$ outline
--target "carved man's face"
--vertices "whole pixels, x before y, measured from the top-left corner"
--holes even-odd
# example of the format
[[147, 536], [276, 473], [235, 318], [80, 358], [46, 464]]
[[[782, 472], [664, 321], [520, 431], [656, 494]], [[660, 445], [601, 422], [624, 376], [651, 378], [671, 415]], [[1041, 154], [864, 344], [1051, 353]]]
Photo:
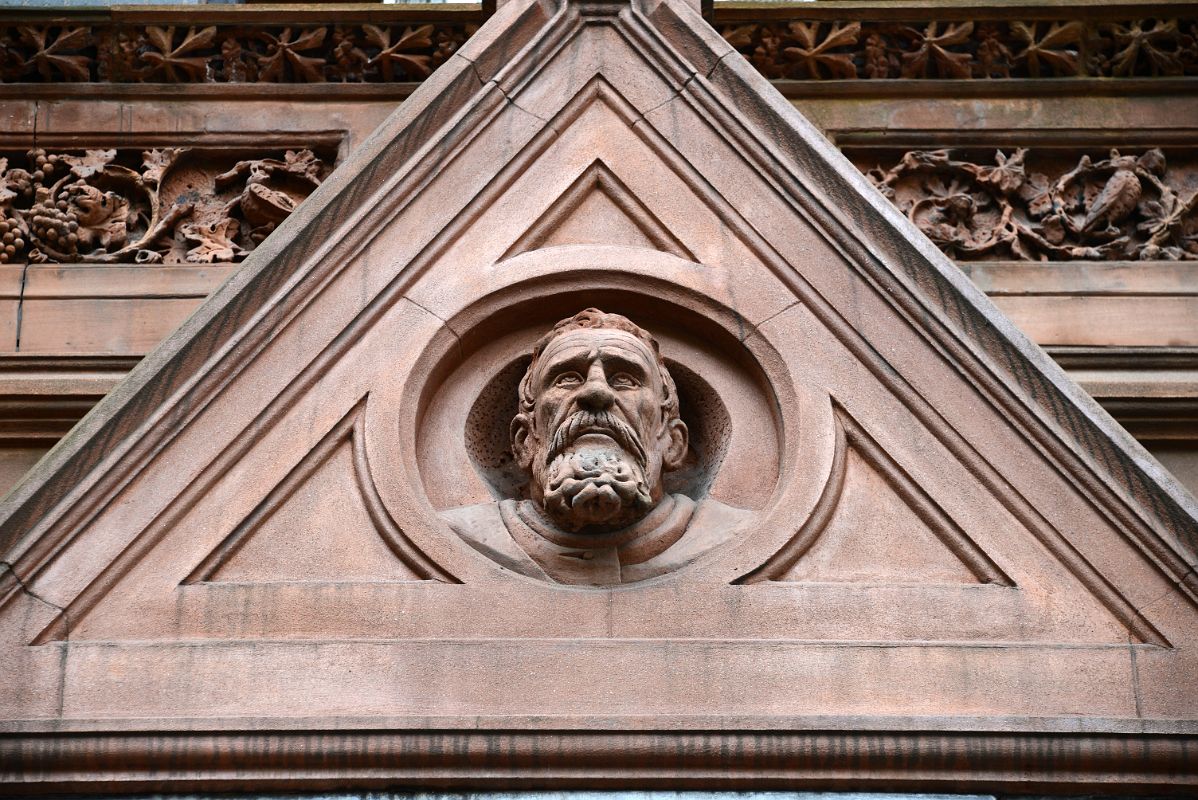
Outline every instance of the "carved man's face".
[[686, 453], [687, 429], [680, 419], [666, 419], [662, 381], [654, 355], [646, 344], [632, 334], [618, 329], [595, 328], [571, 330], [552, 340], [541, 353], [528, 380], [536, 398], [531, 414], [519, 414], [513, 422], [513, 446], [517, 456], [532, 474], [531, 495], [565, 530], [603, 532], [627, 526], [647, 514], [662, 497], [661, 473], [678, 465]]

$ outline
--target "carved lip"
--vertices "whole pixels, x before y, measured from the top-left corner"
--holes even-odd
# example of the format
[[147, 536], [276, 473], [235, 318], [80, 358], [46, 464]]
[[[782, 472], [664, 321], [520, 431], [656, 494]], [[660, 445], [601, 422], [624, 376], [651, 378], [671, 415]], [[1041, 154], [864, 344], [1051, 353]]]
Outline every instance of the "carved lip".
[[590, 436], [602, 436], [615, 443], [620, 443], [615, 433], [612, 429], [601, 426], [590, 426], [585, 428], [575, 436], [573, 442], [578, 442]]

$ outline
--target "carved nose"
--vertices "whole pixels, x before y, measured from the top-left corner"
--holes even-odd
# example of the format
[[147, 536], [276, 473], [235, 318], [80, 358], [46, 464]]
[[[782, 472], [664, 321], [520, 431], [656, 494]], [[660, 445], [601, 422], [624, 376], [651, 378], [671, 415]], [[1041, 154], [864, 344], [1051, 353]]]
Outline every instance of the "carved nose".
[[591, 376], [581, 388], [577, 397], [577, 402], [582, 406], [590, 410], [597, 411], [607, 410], [614, 404], [614, 393], [602, 377]]

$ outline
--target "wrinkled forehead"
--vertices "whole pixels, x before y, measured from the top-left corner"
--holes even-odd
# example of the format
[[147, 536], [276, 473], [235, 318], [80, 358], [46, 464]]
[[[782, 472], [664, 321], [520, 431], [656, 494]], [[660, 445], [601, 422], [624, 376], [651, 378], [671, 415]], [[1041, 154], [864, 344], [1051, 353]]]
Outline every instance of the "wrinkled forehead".
[[591, 359], [603, 355], [638, 362], [649, 376], [657, 378], [656, 358], [647, 344], [631, 333], [617, 329], [598, 328], [573, 330], [552, 339], [542, 352], [538, 360], [538, 378], [555, 365], [583, 358]]

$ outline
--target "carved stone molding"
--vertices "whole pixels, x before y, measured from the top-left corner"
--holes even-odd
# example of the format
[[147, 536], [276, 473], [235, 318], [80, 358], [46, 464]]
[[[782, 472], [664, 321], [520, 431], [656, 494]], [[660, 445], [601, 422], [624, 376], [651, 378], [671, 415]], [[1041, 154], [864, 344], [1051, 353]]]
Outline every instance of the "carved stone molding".
[[[148, 731], [58, 730], [0, 737], [5, 794], [89, 790], [111, 785], [122, 791], [293, 790], [328, 785], [382, 788], [394, 785], [507, 791], [514, 783], [524, 788], [621, 790], [631, 788], [722, 790], [868, 787], [877, 791], [961, 791], [958, 764], [969, 763], [969, 791], [1118, 793], [1132, 779], [1147, 792], [1181, 796], [1198, 779], [1191, 756], [1194, 733], [1144, 721], [1145, 730], [1113, 735], [1086, 731], [912, 730], [897, 719], [864, 719], [856, 731], [803, 726], [803, 720], [772, 718], [743, 733], [627, 729], [624, 719], [580, 731], [573, 720], [557, 721], [558, 730], [532, 732], [492, 727], [476, 730], [445, 728], [433, 719], [425, 730], [383, 729], [372, 719], [371, 729], [277, 730], [198, 730], [183, 734]], [[1109, 767], [1112, 762], [1132, 765], [1117, 779]], [[172, 770], [155, 768], [169, 751]]]
[[49, 448], [70, 430], [140, 359], [130, 357], [68, 357], [46, 358], [9, 356], [0, 356], [0, 442], [5, 446], [40, 446]]
[[259, 153], [249, 159], [228, 151], [178, 147], [134, 148], [55, 152], [39, 148], [0, 159], [0, 263], [111, 263], [166, 264], [229, 262], [240, 260], [269, 234], [321, 181], [330, 168], [310, 150]]
[[285, 24], [274, 25], [214, 24], [189, 24], [185, 15], [179, 23], [125, 25], [60, 22], [53, 24], [11, 24], [0, 29], [0, 80], [7, 82], [226, 83], [288, 83], [421, 81], [458, 49], [478, 26], [466, 24]]
[[[1190, 76], [1198, 74], [1198, 22], [1188, 7], [1107, 8], [1097, 3], [1076, 3], [1049, 13], [1034, 3], [976, 4], [922, 10], [923, 17], [896, 18], [894, 7], [880, 4], [824, 2], [817, 7], [804, 4], [715, 9], [709, 16], [725, 38], [769, 79], [828, 80], [865, 79], [951, 79]], [[281, 9], [269, 17], [252, 9], [221, 10], [186, 8], [137, 14], [114, 12], [99, 20], [97, 14], [60, 10], [51, 18], [30, 13], [9, 13], [0, 24], [0, 82], [230, 83], [421, 82], [472, 35], [488, 11], [421, 11], [389, 9], [360, 13], [323, 9], [317, 4]]]
[[1193, 166], [1182, 151], [1179, 165], [1173, 166], [1160, 148], [1102, 152], [1017, 148], [993, 151], [956, 149], [922, 150], [883, 154], [849, 153], [879, 189], [949, 256], [962, 260], [1198, 260], [1198, 195]]
[[1177, 76], [1198, 74], [1198, 22], [1192, 19], [1126, 19], [1107, 21], [1075, 19], [974, 21], [967, 14], [948, 20], [886, 21], [850, 17], [832, 20], [808, 19], [804, 10], [797, 9], [793, 18], [749, 20], [719, 26], [723, 37], [769, 79], [830, 80], [867, 79], [956, 79]]

